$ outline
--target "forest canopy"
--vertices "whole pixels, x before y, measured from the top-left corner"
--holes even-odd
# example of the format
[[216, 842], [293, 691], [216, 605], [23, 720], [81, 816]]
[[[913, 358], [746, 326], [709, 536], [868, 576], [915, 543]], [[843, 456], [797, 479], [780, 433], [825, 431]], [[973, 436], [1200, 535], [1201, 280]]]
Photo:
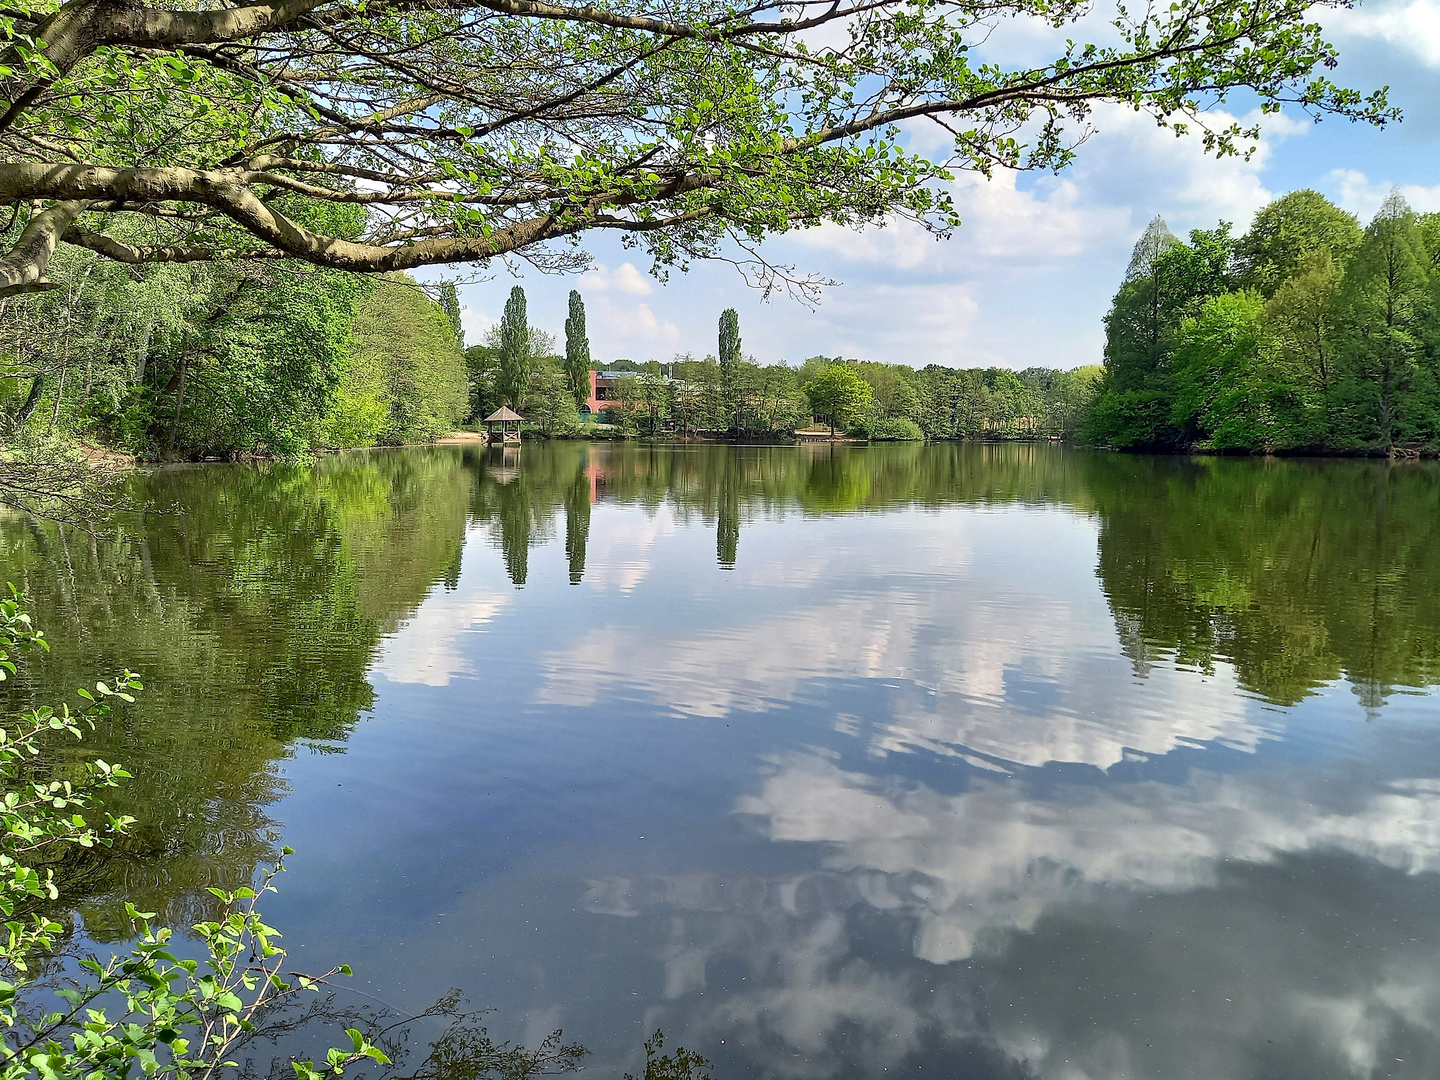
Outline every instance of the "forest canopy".
[[1417, 215], [1399, 194], [1390, 195], [1366, 227], [1313, 190], [1290, 193], [1259, 211], [1245, 236], [1233, 237], [1230, 222], [1178, 239], [1158, 217], [1141, 237], [1106, 320], [1105, 375], [1085, 428], [1090, 440], [1130, 449], [1353, 453], [1393, 455], [1434, 454], [1440, 446], [1440, 214]]

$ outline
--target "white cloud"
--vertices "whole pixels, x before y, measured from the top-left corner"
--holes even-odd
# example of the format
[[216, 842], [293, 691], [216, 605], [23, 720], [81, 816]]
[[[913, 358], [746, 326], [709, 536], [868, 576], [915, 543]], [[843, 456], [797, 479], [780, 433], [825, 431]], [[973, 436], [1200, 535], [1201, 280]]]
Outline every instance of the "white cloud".
[[1392, 190], [1398, 190], [1415, 211], [1422, 212], [1440, 211], [1440, 184], [1428, 187], [1414, 184], [1398, 185], [1383, 181], [1371, 181], [1365, 173], [1355, 169], [1334, 169], [1326, 176], [1327, 181], [1342, 207], [1357, 216], [1363, 224], [1373, 217]]
[[591, 537], [587, 548], [584, 583], [587, 588], [617, 592], [621, 595], [629, 595], [646, 579], [652, 566], [657, 540], [675, 535], [677, 528], [673, 508], [666, 503], [648, 515], [631, 508], [617, 510], [602, 503], [592, 509]]
[[[1440, 869], [1440, 781], [1403, 781], [1342, 812], [1315, 806], [1312, 793], [1254, 780], [1198, 772], [1188, 785], [1119, 784], [1052, 803], [1035, 798], [1012, 782], [978, 780], [961, 795], [946, 796], [922, 787], [897, 792], [868, 776], [846, 772], [814, 753], [784, 757], [758, 794], [740, 799], [736, 811], [761, 817], [771, 840], [823, 844], [830, 853], [823, 863], [830, 870], [879, 872], [891, 882], [881, 906], [902, 902], [920, 918], [914, 949], [918, 957], [940, 965], [969, 957], [983, 931], [1002, 927], [1028, 929], [1051, 905], [1089, 889], [1184, 890], [1213, 882], [1216, 867], [1225, 859], [1267, 863], [1279, 854], [1338, 848], [1415, 874]], [[902, 884], [922, 874], [927, 886], [917, 892]]]
[[1429, 66], [1440, 67], [1440, 0], [1410, 0], [1404, 3], [1370, 4], [1352, 9], [1339, 10], [1325, 17], [1327, 28], [1349, 36], [1376, 39], [1412, 54]]
[[[1099, 132], [1082, 147], [1078, 166], [1066, 177], [1044, 176], [1022, 189], [1014, 171], [997, 171], [991, 179], [968, 173], [957, 177], [950, 190], [963, 223], [949, 242], [940, 242], [913, 222], [901, 221], [859, 233], [830, 224], [795, 235], [796, 242], [854, 264], [871, 264], [888, 272], [972, 282], [993, 281], [996, 274], [1015, 276], [1095, 257], [1115, 257], [1158, 211], [1181, 230], [1229, 219], [1243, 229], [1254, 212], [1273, 197], [1260, 178], [1277, 142], [1309, 129], [1283, 116], [1264, 117], [1265, 131], [1251, 159], [1210, 157], [1195, 138], [1180, 139], [1145, 115], [1108, 105], [1096, 110], [1094, 123]], [[1216, 128], [1256, 120], [1216, 111], [1206, 118]], [[923, 149], [932, 149], [933, 136], [927, 136]]]
[[[750, 578], [750, 562], [744, 559], [727, 584], [786, 597], [776, 612], [763, 607], [725, 627], [666, 634], [612, 627], [597, 628], [540, 659], [539, 703], [582, 707], [621, 693], [644, 695], [680, 716], [714, 717], [784, 708], [807, 694], [806, 684], [825, 680], [886, 682], [905, 686], [873, 724], [856, 721], [849, 728], [875, 756], [925, 749], [947, 755], [1034, 765], [1057, 760], [1108, 768], [1132, 752], [1165, 753], [1183, 742], [1219, 742], [1249, 751], [1274, 734], [1272, 714], [1247, 709], [1224, 665], [1208, 680], [1160, 667], [1138, 683], [1119, 651], [1113, 617], [1099, 595], [1056, 593], [1056, 582], [1036, 572], [1023, 595], [969, 570], [972, 548], [1054, 567], [1061, 550], [1088, 564], [1095, 550], [1094, 522], [1061, 511], [1013, 509], [980, 517], [954, 507], [939, 513], [897, 517], [893, 565], [869, 571], [870, 555], [841, 521], [816, 522], [815, 553], [807, 568], [816, 584]], [[667, 521], [659, 514], [644, 532], [624, 537], [617, 552], [592, 559], [607, 586], [624, 588], [652, 559], [650, 531]], [[758, 522], [746, 528], [752, 542], [763, 545]]]
[[1083, 205], [1077, 185], [1067, 180], [1047, 182], [1043, 189], [1019, 190], [1015, 172], [997, 172], [992, 180], [971, 173], [960, 177], [952, 186], [952, 196], [964, 223], [949, 241], [940, 240], [912, 221], [900, 220], [859, 232], [831, 224], [797, 234], [796, 240], [806, 247], [821, 250], [849, 263], [870, 263], [894, 270], [973, 280], [996, 270], [1009, 271], [1050, 264], [1084, 254], [1128, 226], [1129, 212], [1123, 207]]
[[651, 294], [654, 287], [653, 279], [640, 271], [629, 261], [616, 268], [612, 269], [603, 264], [595, 264], [579, 278], [579, 289], [598, 292], [618, 292], [642, 296]]
[[[658, 317], [648, 302], [632, 303], [629, 298], [633, 293], [601, 291], [594, 293], [584, 292], [586, 306], [587, 328], [592, 354], [597, 363], [602, 364], [613, 358], [624, 357], [635, 360], [666, 359], [680, 348], [683, 336], [680, 327], [671, 319]], [[664, 300], [673, 301], [668, 295]]]
[[461, 321], [467, 344], [477, 344], [482, 342], [490, 328], [497, 324], [499, 320], [478, 309], [471, 306], [461, 304]]
[[[513, 603], [515, 595], [499, 559], [464, 558], [455, 587], [433, 589], [415, 612], [382, 640], [380, 650], [372, 670], [391, 682], [436, 687], [448, 686], [455, 677], [474, 674], [474, 650], [466, 637], [481, 631]], [[492, 530], [485, 525], [473, 524], [467, 527], [464, 549], [474, 554], [481, 537]]]
[[684, 1040], [739, 1045], [750, 1074], [793, 1077], [923, 1075], [917, 1065], [954, 1059], [945, 1049], [988, 1044], [1014, 1073], [1063, 1080], [1261, 1075], [1265, 1060], [1298, 1055], [1297, 1074], [1366, 1078], [1401, 1055], [1419, 1062], [1392, 1075], [1430, 1076], [1440, 1019], [1433, 920], [1415, 913], [1375, 923], [1373, 892], [1379, 866], [1416, 877], [1440, 870], [1440, 781], [1375, 779], [1362, 796], [1309, 770], [1272, 769], [1229, 775], [1193, 769], [1183, 782], [1138, 781], [1035, 787], [1020, 779], [974, 779], [959, 794], [844, 769], [822, 753], [801, 751], [779, 755], [755, 792], [735, 805], [785, 852], [808, 850], [819, 864], [766, 877], [700, 873], [592, 879], [583, 904], [594, 913], [649, 921], [627, 936], [654, 942], [666, 991], [646, 1020]]

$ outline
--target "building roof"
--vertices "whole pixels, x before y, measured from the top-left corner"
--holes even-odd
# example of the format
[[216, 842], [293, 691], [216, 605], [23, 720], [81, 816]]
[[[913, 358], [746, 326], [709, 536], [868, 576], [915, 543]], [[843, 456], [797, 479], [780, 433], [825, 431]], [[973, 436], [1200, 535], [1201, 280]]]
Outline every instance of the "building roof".
[[484, 420], [485, 423], [510, 421], [522, 421], [521, 417], [506, 406], [503, 406]]
[[[595, 369], [596, 379], [612, 380], [623, 378], [637, 379], [651, 373], [643, 371], [615, 370], [603, 370]], [[678, 381], [663, 373], [660, 377], [667, 383]]]

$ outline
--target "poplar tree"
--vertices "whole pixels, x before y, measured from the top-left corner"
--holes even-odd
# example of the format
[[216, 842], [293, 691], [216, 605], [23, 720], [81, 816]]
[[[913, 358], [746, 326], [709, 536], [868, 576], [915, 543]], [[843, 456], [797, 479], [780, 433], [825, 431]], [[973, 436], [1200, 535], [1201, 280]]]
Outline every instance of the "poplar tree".
[[741, 341], [739, 331], [738, 314], [734, 308], [727, 308], [722, 313], [719, 320], [718, 360], [721, 374], [723, 407], [725, 411], [725, 424], [731, 428], [738, 428], [739, 398], [737, 386], [738, 369], [741, 357]]
[[567, 381], [578, 408], [588, 400], [590, 392], [589, 373], [592, 363], [586, 323], [586, 314], [583, 299], [578, 290], [572, 290], [569, 295], [569, 310], [565, 325], [565, 365]]
[[499, 389], [512, 408], [519, 410], [529, 388], [532, 362], [531, 336], [528, 325], [526, 296], [523, 287], [514, 286], [506, 303], [500, 326], [500, 370]]
[[439, 304], [453, 327], [457, 345], [463, 350], [465, 336], [461, 320], [461, 315], [456, 286], [453, 282], [446, 281], [441, 283], [439, 293]]

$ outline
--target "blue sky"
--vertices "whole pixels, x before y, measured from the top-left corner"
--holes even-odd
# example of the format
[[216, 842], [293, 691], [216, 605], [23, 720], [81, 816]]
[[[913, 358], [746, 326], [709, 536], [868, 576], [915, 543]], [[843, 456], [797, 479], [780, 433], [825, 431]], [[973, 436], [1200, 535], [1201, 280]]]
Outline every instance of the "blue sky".
[[[727, 264], [702, 264], [662, 285], [645, 274], [646, 263], [605, 235], [586, 243], [596, 265], [580, 278], [491, 270], [488, 280], [460, 287], [468, 338], [472, 343], [498, 318], [511, 285], [525, 285], [532, 323], [559, 335], [570, 288], [579, 287], [586, 298], [592, 353], [601, 362], [619, 358], [668, 360], [677, 352], [714, 353], [718, 312], [731, 305], [739, 311], [744, 349], [763, 362], [796, 362], [815, 354], [861, 357], [913, 365], [1070, 367], [1100, 361], [1103, 316], [1138, 234], [1153, 215], [1162, 214], [1177, 233], [1229, 219], [1242, 231], [1257, 208], [1285, 191], [1312, 186], [1366, 221], [1395, 185], [1418, 210], [1440, 210], [1440, 0], [1386, 0], [1317, 15], [1342, 54], [1336, 81], [1367, 91], [1385, 84], [1406, 118], [1383, 131], [1331, 119], [1316, 125], [1300, 117], [1272, 117], [1251, 160], [1206, 158], [1195, 140], [1179, 140], [1142, 116], [1110, 108], [1096, 111], [1093, 136], [1081, 147], [1077, 163], [1062, 173], [960, 177], [954, 192], [966, 224], [940, 242], [905, 222], [858, 233], [827, 227], [774, 239], [765, 245], [766, 258], [838, 281], [813, 310], [778, 295], [767, 302]], [[1019, 25], [990, 39], [995, 59], [1040, 59], [1057, 36]], [[1229, 111], [1243, 116], [1246, 104], [1232, 101]]]

